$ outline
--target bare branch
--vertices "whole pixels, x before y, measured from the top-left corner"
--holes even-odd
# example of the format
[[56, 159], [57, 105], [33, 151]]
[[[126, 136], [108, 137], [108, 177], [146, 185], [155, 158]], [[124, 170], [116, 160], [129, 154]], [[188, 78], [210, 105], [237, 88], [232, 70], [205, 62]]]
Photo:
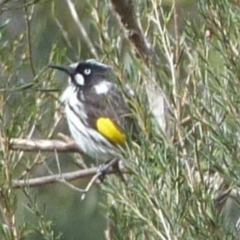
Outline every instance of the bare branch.
[[22, 188], [27, 186], [28, 187], [40, 187], [40, 186], [58, 182], [63, 180], [68, 181], [72, 181], [81, 178], [91, 177], [95, 175], [97, 171], [97, 168], [91, 168], [89, 169], [85, 169], [67, 173], [58, 174], [47, 176], [29, 179], [23, 180], [13, 180], [12, 184], [13, 186], [13, 188]]
[[[91, 181], [91, 186], [96, 180], [96, 178], [100, 176], [101, 172], [99, 174], [99, 168], [95, 167], [92, 168], [86, 169], [85, 169], [67, 173], [58, 174], [47, 176], [29, 179], [23, 180], [13, 180], [12, 185], [13, 188], [34, 187], [40, 187], [40, 186], [64, 181], [69, 182], [77, 179], [93, 177], [94, 180]], [[112, 162], [107, 165], [108, 169], [104, 167], [104, 174], [111, 174], [118, 173], [119, 170], [117, 170], [113, 168], [111, 168], [114, 163], [115, 162]], [[120, 167], [121, 174], [122, 173], [127, 173], [127, 171], [124, 167]]]
[[82, 36], [90, 50], [93, 56], [97, 59], [98, 59], [98, 55], [96, 50], [91, 40], [84, 27], [79, 18], [75, 7], [72, 1], [70, 0], [66, 0], [67, 4], [73, 19], [79, 30], [82, 35]]
[[[132, 0], [121, 0], [123, 1], [115, 0], [111, 0], [114, 7], [121, 20], [122, 25], [128, 32], [128, 36], [129, 40], [133, 43], [138, 53], [141, 57], [144, 60], [145, 64], [149, 66], [149, 60], [153, 60], [155, 61], [159, 59], [155, 52], [153, 46], [149, 43], [147, 39], [144, 35], [137, 21], [136, 15], [135, 13], [134, 4]], [[160, 127], [167, 137], [171, 137], [171, 133], [172, 125], [169, 120], [169, 114], [171, 107], [168, 100], [166, 96], [162, 90], [159, 85], [155, 80], [153, 76], [144, 79], [146, 83], [145, 85], [150, 108], [156, 120]]]
[[28, 10], [28, 8], [26, 2], [24, 8], [25, 14], [25, 18], [27, 30], [28, 47], [28, 54], [30, 66], [33, 76], [34, 79], [36, 75], [35, 67], [34, 66], [32, 46], [31, 31], [31, 24], [34, 11], [35, 7], [35, 5], [32, 5], [31, 13], [29, 15]]
[[[67, 173], [53, 174], [49, 176], [40, 177], [36, 178], [21, 180], [13, 180], [12, 185], [13, 188], [33, 187], [37, 187], [48, 184], [59, 182], [65, 182], [65, 183], [81, 178], [87, 178], [92, 177], [92, 179], [88, 185], [88, 187], [83, 192], [87, 192], [103, 172], [99, 172], [99, 168], [95, 167], [94, 168], [90, 168], [72, 172]], [[75, 143], [75, 142], [68, 139], [68, 143], [58, 140], [45, 140], [23, 139], [10, 139], [8, 143], [9, 149], [13, 150], [28, 151], [42, 151], [75, 152], [82, 152]], [[112, 161], [103, 166], [103, 170], [104, 174], [108, 174], [119, 173], [119, 171], [122, 173], [127, 173], [128, 171], [123, 166], [119, 167], [121, 169], [114, 169], [113, 166], [119, 160], [112, 160]], [[7, 143], [6, 139], [0, 138], [0, 143]]]
[[129, 40], [133, 43], [141, 57], [146, 61], [151, 57], [152, 57], [153, 53], [154, 53], [153, 48], [144, 35], [141, 30], [136, 20], [136, 16], [134, 8], [134, 5], [132, 0], [121, 0], [123, 1], [115, 0], [111, 0], [112, 3], [115, 9], [121, 20], [121, 22], [126, 30], [128, 30], [128, 36]]
[[[10, 139], [9, 142], [9, 148], [12, 150], [32, 151], [50, 151], [69, 152], [80, 152], [81, 154], [81, 151], [75, 143], [74, 141], [66, 143], [66, 142], [59, 140], [53, 140], [33, 139], [20, 139], [14, 138], [16, 139]], [[6, 140], [0, 138], [0, 142], [6, 142]]]

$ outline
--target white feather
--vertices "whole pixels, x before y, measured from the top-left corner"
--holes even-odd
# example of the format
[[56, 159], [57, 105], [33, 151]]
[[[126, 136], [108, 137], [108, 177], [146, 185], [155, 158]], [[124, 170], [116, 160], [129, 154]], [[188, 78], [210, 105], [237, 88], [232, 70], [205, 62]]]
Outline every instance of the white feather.
[[65, 104], [68, 99], [69, 99], [71, 95], [74, 91], [75, 87], [71, 84], [71, 78], [69, 78], [68, 83], [69, 81], [69, 85], [62, 94], [60, 98], [60, 102], [64, 104]]
[[112, 83], [105, 81], [101, 81], [100, 83], [94, 86], [96, 93], [100, 95], [103, 94], [107, 94], [111, 87], [112, 87]]
[[75, 74], [74, 78], [77, 84], [81, 86], [83, 86], [85, 83], [84, 78], [81, 74], [77, 73], [79, 74]]
[[[71, 133], [73, 138], [76, 142], [76, 143], [83, 152], [92, 157], [99, 160], [104, 160], [104, 161], [108, 160], [108, 156], [117, 156], [118, 152], [116, 148], [99, 133], [94, 129], [87, 125], [87, 116], [83, 104], [79, 100], [77, 96], [76, 87], [73, 85], [69, 85], [63, 94], [61, 100], [65, 105], [65, 110], [67, 118], [69, 129]], [[96, 142], [102, 143], [97, 145]]]
[[75, 63], [70, 64], [70, 68], [75, 69], [76, 69], [79, 64], [79, 62], [75, 62]]

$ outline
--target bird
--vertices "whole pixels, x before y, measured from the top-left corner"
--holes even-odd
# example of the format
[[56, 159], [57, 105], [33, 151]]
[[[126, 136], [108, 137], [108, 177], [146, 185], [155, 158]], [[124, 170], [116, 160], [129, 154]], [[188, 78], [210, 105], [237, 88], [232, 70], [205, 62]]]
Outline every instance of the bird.
[[113, 69], [111, 66], [93, 59], [88, 59], [65, 66], [60, 65], [50, 64], [49, 67], [65, 72], [68, 76], [68, 84], [60, 98], [61, 103], [64, 105], [68, 126], [71, 134], [77, 145], [83, 153], [99, 161], [107, 162], [112, 158], [120, 156], [120, 149], [125, 146], [129, 135], [131, 137], [134, 126], [134, 122], [132, 112], [126, 99], [126, 94], [123, 92], [127, 92], [127, 96], [134, 96], [132, 89], [128, 86], [126, 86], [125, 91], [114, 81]]

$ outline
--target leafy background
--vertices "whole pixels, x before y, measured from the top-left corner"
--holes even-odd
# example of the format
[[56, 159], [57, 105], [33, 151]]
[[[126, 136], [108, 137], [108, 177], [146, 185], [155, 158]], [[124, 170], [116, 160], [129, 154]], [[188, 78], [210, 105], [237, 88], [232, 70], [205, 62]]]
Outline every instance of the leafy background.
[[[238, 229], [239, 209], [238, 204], [239, 170], [239, 34], [240, 18], [238, 1], [217, 0], [147, 1], [121, 1], [126, 3], [132, 2], [136, 13], [135, 18], [151, 48], [146, 60], [141, 49], [136, 50], [127, 26], [122, 25], [114, 6], [117, 1], [105, 1], [7, 0], [0, 2], [0, 144], [0, 185], [1, 239], [238, 239]], [[112, 175], [107, 176], [103, 184], [97, 183], [83, 196], [79, 189], [85, 188], [91, 178], [82, 178], [70, 183], [44, 184], [36, 188], [27, 187], [16, 189], [15, 180], [36, 178], [62, 172], [70, 172], [85, 167], [96, 165], [96, 161], [71, 151], [65, 152], [26, 151], [20, 145], [13, 149], [12, 139], [60, 139], [59, 132], [69, 135], [65, 120], [58, 100], [61, 93], [67, 84], [65, 75], [55, 72], [47, 67], [49, 63], [66, 64], [87, 58], [95, 58], [113, 66], [119, 80], [119, 85], [128, 83], [138, 94], [134, 106], [136, 118], [141, 129], [138, 144], [130, 144], [123, 154], [125, 164], [131, 173], [127, 175], [127, 185], [120, 181], [118, 177]], [[159, 99], [155, 108], [158, 113], [164, 109], [160, 119], [156, 115], [150, 102], [150, 108], [146, 104], [145, 99]], [[153, 91], [148, 92], [154, 82]], [[78, 16], [74, 20], [74, 10]], [[166, 101], [162, 102], [162, 95]]]

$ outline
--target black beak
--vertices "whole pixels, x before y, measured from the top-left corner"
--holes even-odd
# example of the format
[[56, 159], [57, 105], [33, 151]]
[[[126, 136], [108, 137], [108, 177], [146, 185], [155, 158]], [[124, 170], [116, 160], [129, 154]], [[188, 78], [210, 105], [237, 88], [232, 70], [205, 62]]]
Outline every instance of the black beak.
[[48, 67], [50, 68], [57, 69], [66, 73], [69, 75], [73, 75], [74, 73], [74, 69], [68, 66], [64, 66], [52, 64], [51, 63]]

